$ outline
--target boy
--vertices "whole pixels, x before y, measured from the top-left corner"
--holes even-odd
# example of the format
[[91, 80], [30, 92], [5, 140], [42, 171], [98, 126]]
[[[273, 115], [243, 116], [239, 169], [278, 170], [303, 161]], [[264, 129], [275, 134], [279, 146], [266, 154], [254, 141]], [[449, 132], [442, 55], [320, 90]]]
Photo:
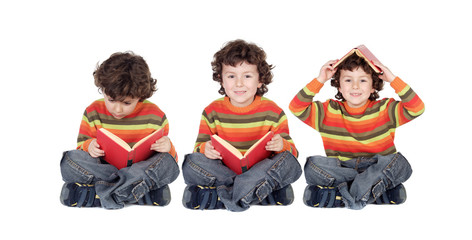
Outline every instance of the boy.
[[[401, 183], [408, 179], [412, 171], [408, 161], [395, 149], [394, 142], [395, 129], [424, 113], [424, 104], [412, 89], [399, 78], [392, 74], [390, 70], [378, 62], [374, 63], [383, 70], [383, 74], [376, 74], [364, 59], [353, 54], [335, 69], [331, 66], [337, 61], [329, 61], [321, 69], [319, 76], [309, 83], [294, 97], [290, 104], [290, 111], [305, 123], [321, 133], [327, 157], [319, 156], [308, 157], [304, 170], [308, 185], [305, 190], [304, 201], [306, 205], [314, 207], [347, 207], [353, 209], [361, 209], [368, 203], [381, 203], [400, 204], [406, 200], [405, 188]], [[313, 101], [315, 94], [319, 92], [325, 82], [332, 78], [331, 85], [338, 89], [337, 100], [329, 100], [325, 102]], [[393, 98], [378, 100], [378, 92], [383, 88], [383, 82], [388, 82], [394, 89], [402, 101], [395, 101]]]
[[[176, 151], [168, 136], [169, 125], [165, 114], [154, 104], [146, 100], [156, 91], [156, 80], [152, 78], [148, 66], [143, 58], [131, 52], [113, 54], [94, 71], [95, 84], [105, 97], [94, 102], [85, 110], [80, 127], [78, 139], [77, 150], [65, 152], [61, 161], [61, 172], [65, 183], [62, 189], [60, 200], [64, 205], [74, 207], [103, 207], [109, 209], [123, 208], [126, 203], [133, 203], [166, 206], [170, 201], [170, 191], [168, 185], [176, 179], [179, 173]], [[151, 146], [151, 150], [157, 151], [150, 158], [119, 170], [101, 159], [106, 153], [101, 149], [96, 139], [97, 129], [105, 128], [124, 140], [132, 147], [138, 141], [157, 129], [164, 128], [164, 135]]]
[[[204, 109], [201, 119], [199, 133], [195, 146], [194, 153], [186, 155], [182, 168], [184, 178], [187, 186], [184, 192], [183, 203], [186, 208], [193, 209], [217, 209], [225, 208], [231, 211], [242, 211], [248, 209], [251, 204], [268, 204], [288, 205], [293, 202], [293, 191], [290, 184], [296, 181], [301, 175], [301, 167], [296, 158], [298, 153], [290, 136], [287, 119], [282, 109], [269, 99], [261, 96], [268, 91], [267, 86], [272, 80], [271, 66], [266, 61], [266, 55], [264, 51], [254, 44], [239, 39], [226, 44], [222, 49], [215, 54], [212, 64], [213, 74], [213, 80], [217, 81], [221, 87], [219, 93], [226, 96], [214, 101]], [[214, 149], [211, 140], [211, 135], [216, 134], [228, 141], [244, 154], [250, 147], [254, 143], [265, 135], [268, 131], [273, 131], [275, 135], [266, 145], [266, 149], [273, 152], [272, 157], [265, 159], [258, 163], [242, 174], [238, 175], [227, 167], [222, 164], [220, 153]]]

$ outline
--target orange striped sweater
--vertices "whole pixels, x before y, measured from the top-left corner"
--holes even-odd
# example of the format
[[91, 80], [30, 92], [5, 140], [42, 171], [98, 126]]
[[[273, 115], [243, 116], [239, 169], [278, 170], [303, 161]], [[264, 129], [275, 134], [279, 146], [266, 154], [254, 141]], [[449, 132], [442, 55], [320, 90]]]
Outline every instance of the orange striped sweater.
[[203, 112], [200, 123], [199, 132], [195, 146], [194, 152], [198, 152], [205, 153], [205, 143], [211, 139], [211, 135], [216, 134], [227, 141], [234, 146], [243, 154], [256, 142], [268, 132], [272, 131], [276, 134], [280, 134], [283, 139], [284, 144], [283, 149], [279, 152], [290, 151], [294, 156], [298, 157], [298, 152], [293, 141], [290, 136], [287, 118], [283, 110], [272, 101], [264, 97], [256, 96], [255, 100], [247, 107], [234, 107], [227, 96], [216, 100], [206, 107]]
[[363, 107], [357, 108], [350, 108], [347, 103], [334, 100], [329, 100], [325, 102], [313, 101], [314, 96], [319, 92], [323, 85], [316, 78], [308, 84], [292, 99], [289, 107], [292, 113], [305, 123], [320, 132], [327, 157], [335, 157], [341, 160], [347, 160], [358, 157], [371, 157], [377, 154], [386, 155], [397, 152], [394, 143], [395, 132], [396, 128], [408, 122], [422, 114], [425, 110], [423, 102], [413, 90], [398, 77], [391, 84], [391, 85], [402, 101], [396, 101], [392, 98], [387, 98], [375, 101], [368, 101]]
[[[115, 119], [107, 109], [105, 105], [104, 99], [99, 99], [87, 107], [82, 118], [77, 141], [77, 148], [88, 152], [88, 147], [90, 143], [96, 136], [97, 130], [103, 127], [124, 140], [126, 142], [132, 147], [137, 142], [157, 129], [164, 128], [164, 135], [167, 136], [169, 132], [169, 126], [168, 121], [164, 113], [160, 110], [158, 106], [147, 100], [138, 103], [132, 113], [122, 119]], [[171, 150], [168, 152], [177, 160], [177, 154], [175, 148], [171, 142]]]

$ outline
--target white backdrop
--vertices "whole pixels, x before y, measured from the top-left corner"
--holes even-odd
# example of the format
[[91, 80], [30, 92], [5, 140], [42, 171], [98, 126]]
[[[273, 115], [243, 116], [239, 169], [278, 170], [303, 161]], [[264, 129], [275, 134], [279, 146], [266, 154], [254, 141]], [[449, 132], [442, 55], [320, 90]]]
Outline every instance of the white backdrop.
[[[70, 239], [157, 239], [162, 237], [182, 239], [204, 239], [220, 237], [224, 239], [257, 238], [288, 239], [349, 238], [353, 239], [374, 238], [391, 239], [421, 237], [453, 238], [468, 234], [466, 221], [457, 214], [471, 215], [469, 182], [470, 160], [470, 110], [467, 106], [471, 84], [470, 10], [465, 1], [322, 1], [200, 1], [70, 1], [16, 1], [12, 3], [0, 3], [0, 44], [2, 145], [0, 184], [0, 217], [5, 223], [0, 226], [2, 239], [23, 238], [28, 236]], [[58, 200], [62, 184], [59, 163], [63, 151], [74, 149], [82, 112], [92, 101], [101, 97], [93, 83], [92, 73], [97, 63], [105, 60], [114, 52], [131, 50], [145, 58], [158, 82], [158, 92], [150, 99], [163, 109], [170, 121], [170, 137], [177, 149], [181, 165], [185, 154], [191, 152], [197, 135], [200, 116], [204, 107], [218, 97], [218, 84], [212, 80], [210, 63], [214, 54], [226, 42], [237, 38], [256, 43], [267, 51], [269, 63], [275, 65], [274, 80], [265, 96], [275, 101], [287, 114], [292, 137], [300, 152], [299, 160], [303, 167], [308, 156], [324, 153], [319, 134], [289, 113], [288, 104], [295, 94], [319, 73], [320, 67], [328, 60], [342, 57], [348, 50], [363, 43], [395, 74], [412, 86], [426, 104], [426, 114], [397, 130], [396, 147], [409, 159], [415, 173], [406, 184], [409, 199], [402, 206], [368, 206], [362, 210], [308, 208], [301, 201], [306, 181], [303, 177], [293, 185], [296, 199], [290, 207], [269, 207], [255, 206], [242, 213], [223, 211], [191, 211], [182, 207], [181, 198], [185, 185], [181, 174], [171, 186], [173, 201], [166, 207], [130, 206], [120, 210], [64, 208]], [[316, 99], [323, 100], [334, 97], [335, 89], [326, 85]], [[381, 97], [397, 97], [390, 86], [386, 85]]]

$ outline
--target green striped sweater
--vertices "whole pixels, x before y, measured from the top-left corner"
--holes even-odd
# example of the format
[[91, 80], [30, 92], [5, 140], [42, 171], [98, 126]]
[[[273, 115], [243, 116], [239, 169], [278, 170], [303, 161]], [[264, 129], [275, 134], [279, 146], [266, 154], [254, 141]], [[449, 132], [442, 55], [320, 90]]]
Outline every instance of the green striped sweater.
[[302, 121], [320, 132], [327, 157], [335, 157], [341, 160], [347, 160], [358, 157], [373, 157], [375, 154], [386, 155], [397, 152], [394, 143], [395, 132], [396, 128], [408, 122], [421, 115], [424, 111], [424, 104], [415, 92], [405, 83], [398, 77], [390, 83], [402, 101], [396, 101], [392, 98], [387, 98], [375, 101], [368, 101], [363, 107], [357, 108], [351, 108], [344, 102], [333, 100], [329, 100], [325, 102], [313, 101], [313, 99], [324, 85], [315, 79], [308, 84], [294, 97], [289, 106], [292, 113]]

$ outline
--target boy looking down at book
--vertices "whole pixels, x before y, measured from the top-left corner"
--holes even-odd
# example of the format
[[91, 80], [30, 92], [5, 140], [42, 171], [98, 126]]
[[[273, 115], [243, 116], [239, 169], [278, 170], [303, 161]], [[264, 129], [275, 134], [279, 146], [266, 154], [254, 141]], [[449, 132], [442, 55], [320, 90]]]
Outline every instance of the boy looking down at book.
[[[296, 181], [301, 175], [301, 167], [297, 160], [298, 152], [289, 134], [287, 118], [283, 110], [272, 101], [262, 96], [268, 91], [267, 86], [272, 80], [271, 66], [266, 61], [266, 53], [256, 45], [242, 40], [236, 40], [227, 43], [224, 47], [215, 54], [212, 62], [213, 80], [218, 82], [221, 86], [219, 93], [225, 96], [214, 101], [203, 110], [198, 135], [193, 153], [186, 155], [182, 168], [184, 178], [187, 186], [184, 192], [183, 203], [186, 208], [193, 209], [227, 209], [231, 211], [242, 211], [248, 209], [251, 204], [278, 205], [290, 205], [293, 200], [293, 191], [290, 184]], [[211, 137], [217, 135], [235, 147], [243, 154], [256, 142], [269, 132], [274, 134], [266, 144], [262, 146], [265, 151], [270, 151], [270, 157], [258, 160], [256, 164], [238, 174], [225, 165], [221, 152], [215, 149], [216, 146]]]
[[[321, 68], [319, 76], [306, 85], [293, 99], [290, 104], [290, 109], [292, 113], [309, 126], [320, 132], [327, 157], [321, 156], [308, 157], [304, 168], [306, 180], [308, 184], [305, 190], [304, 199], [305, 204], [312, 207], [347, 207], [353, 209], [361, 209], [370, 203], [385, 204], [402, 204], [406, 199], [406, 192], [403, 184], [410, 176], [412, 172], [409, 162], [395, 149], [394, 140], [396, 128], [414, 119], [424, 112], [424, 104], [415, 92], [404, 82], [378, 61], [373, 63], [382, 70], [383, 74], [376, 73], [369, 65], [367, 61], [356, 54], [352, 54], [339, 64], [338, 68], [332, 68], [336, 61], [329, 61]], [[335, 100], [331, 99], [324, 102], [312, 100], [330, 78], [331, 85], [338, 89]], [[377, 100], [379, 91], [382, 90], [384, 82], [389, 83], [399, 96], [402, 101], [397, 101], [392, 98]]]
[[[109, 209], [118, 209], [129, 203], [135, 203], [143, 205], [155, 205], [166, 206], [170, 201], [170, 190], [168, 185], [176, 179], [179, 173], [176, 150], [168, 136], [169, 130], [169, 125], [165, 114], [158, 106], [147, 100], [156, 90], [156, 80], [152, 78], [147, 64], [143, 58], [130, 52], [112, 54], [109, 59], [99, 65], [94, 73], [95, 84], [103, 94], [104, 98], [97, 100], [87, 107], [82, 118], [77, 141], [77, 150], [64, 152], [61, 162], [61, 173], [65, 183], [62, 189], [60, 200], [64, 205], [74, 207], [101, 207]], [[102, 127], [123, 140], [132, 148], [141, 139], [158, 130], [162, 130], [162, 136], [144, 150], [149, 152], [150, 157], [137, 163], [130, 161], [127, 166], [118, 168], [111, 164], [107, 163], [107, 155], [113, 155], [113, 149], [107, 152], [102, 149], [101, 143], [97, 138], [97, 134]]]

